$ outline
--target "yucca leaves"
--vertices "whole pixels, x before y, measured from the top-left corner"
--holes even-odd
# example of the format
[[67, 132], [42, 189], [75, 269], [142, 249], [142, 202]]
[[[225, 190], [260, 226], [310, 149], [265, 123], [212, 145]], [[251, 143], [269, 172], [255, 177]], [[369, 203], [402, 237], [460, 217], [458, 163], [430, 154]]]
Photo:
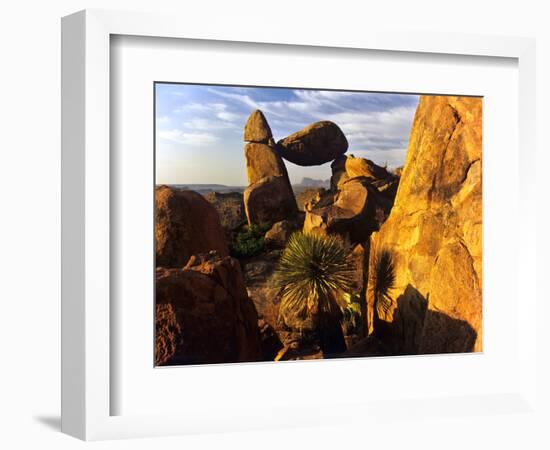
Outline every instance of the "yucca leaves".
[[386, 249], [380, 249], [373, 248], [371, 260], [372, 268], [369, 272], [368, 288], [375, 303], [375, 311], [379, 306], [386, 314], [390, 309], [393, 302], [391, 295], [391, 291], [395, 288], [396, 277], [395, 272], [395, 264], [391, 253]]
[[345, 309], [346, 303], [343, 295], [350, 290], [353, 272], [349, 257], [349, 248], [339, 237], [297, 232], [291, 236], [283, 253], [277, 270], [275, 279], [277, 284], [282, 290], [282, 299], [281, 308], [292, 315], [304, 318], [309, 314], [322, 313], [330, 313], [341, 307]]

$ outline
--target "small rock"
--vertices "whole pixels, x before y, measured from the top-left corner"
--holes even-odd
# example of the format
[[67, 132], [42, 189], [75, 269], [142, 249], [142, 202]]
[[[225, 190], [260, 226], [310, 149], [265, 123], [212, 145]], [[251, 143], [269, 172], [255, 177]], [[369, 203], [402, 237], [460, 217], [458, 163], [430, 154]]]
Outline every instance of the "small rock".
[[293, 222], [288, 220], [284, 220], [275, 223], [265, 234], [265, 241], [268, 246], [275, 248], [284, 248], [290, 236], [297, 228], [296, 224]]

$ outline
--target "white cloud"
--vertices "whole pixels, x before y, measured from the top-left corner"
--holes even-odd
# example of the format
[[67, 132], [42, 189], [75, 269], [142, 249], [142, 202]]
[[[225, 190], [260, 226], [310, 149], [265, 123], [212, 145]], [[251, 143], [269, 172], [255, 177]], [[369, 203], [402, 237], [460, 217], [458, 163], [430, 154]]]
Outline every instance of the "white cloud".
[[241, 114], [230, 112], [223, 111], [216, 114], [216, 116], [220, 119], [227, 122], [235, 122], [240, 120], [244, 120], [244, 116]]
[[172, 111], [177, 114], [184, 112], [188, 110], [210, 112], [221, 112], [226, 111], [227, 105], [223, 103], [199, 103], [193, 102], [176, 108]]
[[213, 93], [222, 97], [238, 101], [239, 102], [254, 109], [260, 109], [260, 103], [255, 101], [248, 95], [225, 92], [212, 88], [208, 90]]
[[389, 110], [363, 113], [357, 112], [348, 112], [329, 115], [326, 118], [338, 124], [346, 135], [351, 146], [377, 150], [405, 146], [409, 138], [410, 129], [414, 115], [416, 110], [416, 106], [412, 107], [397, 107]]
[[218, 137], [208, 133], [202, 133], [198, 132], [186, 133], [176, 129], [170, 130], [161, 130], [157, 133], [157, 137], [161, 139], [181, 144], [199, 146], [211, 144], [218, 141]]
[[211, 130], [230, 129], [235, 127], [236, 125], [230, 122], [219, 120], [213, 120], [201, 118], [195, 118], [190, 120], [183, 123], [184, 127], [189, 129], [196, 130]]
[[156, 117], [156, 121], [157, 125], [165, 124], [169, 123], [171, 119], [170, 118], [169, 116], [158, 116], [160, 117]]

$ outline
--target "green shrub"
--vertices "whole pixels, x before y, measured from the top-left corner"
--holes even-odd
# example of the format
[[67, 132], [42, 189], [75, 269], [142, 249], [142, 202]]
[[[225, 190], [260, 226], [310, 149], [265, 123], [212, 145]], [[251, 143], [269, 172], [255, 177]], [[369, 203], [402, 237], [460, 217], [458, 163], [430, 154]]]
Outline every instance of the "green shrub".
[[339, 237], [296, 232], [290, 238], [281, 258], [276, 273], [276, 282], [282, 291], [282, 298], [280, 308], [287, 314], [303, 318], [312, 317], [316, 323], [321, 342], [321, 346], [325, 355], [340, 353], [346, 350], [341, 325], [343, 315], [342, 311], [348, 306], [344, 295], [350, 291], [352, 280], [352, 267], [349, 256], [349, 248]]
[[238, 233], [230, 246], [232, 256], [239, 258], [246, 258], [254, 256], [262, 252], [265, 248], [264, 234], [270, 229], [270, 224], [263, 224], [259, 225], [253, 224], [251, 225], [245, 225]]
[[345, 293], [344, 297], [346, 304], [345, 308], [343, 308], [343, 327], [347, 334], [356, 334], [360, 333], [361, 329], [361, 320], [362, 316], [361, 303], [361, 299], [360, 295], [356, 294], [350, 295]]

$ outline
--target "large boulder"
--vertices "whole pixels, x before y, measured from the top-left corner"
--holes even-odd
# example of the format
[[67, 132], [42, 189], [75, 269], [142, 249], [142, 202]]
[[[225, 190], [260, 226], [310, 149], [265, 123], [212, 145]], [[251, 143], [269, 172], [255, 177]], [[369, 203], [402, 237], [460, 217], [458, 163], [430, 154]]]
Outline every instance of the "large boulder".
[[190, 190], [179, 190], [166, 186], [158, 186], [155, 191], [156, 206], [155, 213], [156, 265], [164, 267], [183, 267], [192, 255], [215, 250], [222, 256], [228, 255], [228, 249], [223, 229], [217, 211], [202, 195]]
[[286, 177], [266, 177], [247, 187], [244, 193], [244, 201], [246, 214], [249, 224], [263, 224], [268, 223], [272, 224], [282, 220], [294, 218], [298, 212], [295, 198], [291, 186]]
[[269, 143], [272, 138], [272, 133], [269, 125], [262, 111], [258, 110], [254, 110], [250, 115], [245, 125], [244, 130], [244, 142]]
[[225, 363], [261, 360], [262, 356], [257, 312], [247, 293], [239, 262], [231, 257], [221, 257], [215, 252], [192, 256], [186, 267], [177, 269], [157, 268], [156, 273], [156, 343], [155, 362], [160, 365]]
[[372, 232], [378, 230], [380, 225], [385, 219], [389, 211], [390, 205], [379, 193], [377, 189], [371, 185], [367, 178], [355, 178], [347, 181], [341, 185], [339, 190], [325, 192], [306, 204], [306, 214], [303, 228], [304, 232], [313, 232], [325, 234], [338, 234], [355, 243], [360, 243], [366, 241]]
[[312, 124], [297, 132], [281, 140], [277, 144], [277, 149], [283, 158], [295, 164], [302, 166], [309, 166], [320, 165], [333, 160], [347, 151], [348, 147], [347, 139], [341, 130], [335, 123], [328, 121], [321, 121]]
[[[393, 209], [378, 233], [373, 234], [371, 246], [387, 251], [392, 255], [395, 269], [395, 287], [392, 298], [397, 299], [388, 311], [373, 310], [373, 295], [368, 293], [369, 316], [375, 319], [374, 314], [390, 328], [397, 323], [405, 324], [409, 331], [393, 333], [416, 337], [405, 339], [402, 347], [424, 353], [482, 351], [482, 179], [481, 172], [482, 150], [482, 100], [478, 98], [438, 96], [423, 96], [420, 100], [412, 128], [407, 156]], [[369, 327], [371, 332], [377, 332], [373, 327], [375, 320], [370, 320]], [[369, 271], [377, 270], [370, 264]]]

